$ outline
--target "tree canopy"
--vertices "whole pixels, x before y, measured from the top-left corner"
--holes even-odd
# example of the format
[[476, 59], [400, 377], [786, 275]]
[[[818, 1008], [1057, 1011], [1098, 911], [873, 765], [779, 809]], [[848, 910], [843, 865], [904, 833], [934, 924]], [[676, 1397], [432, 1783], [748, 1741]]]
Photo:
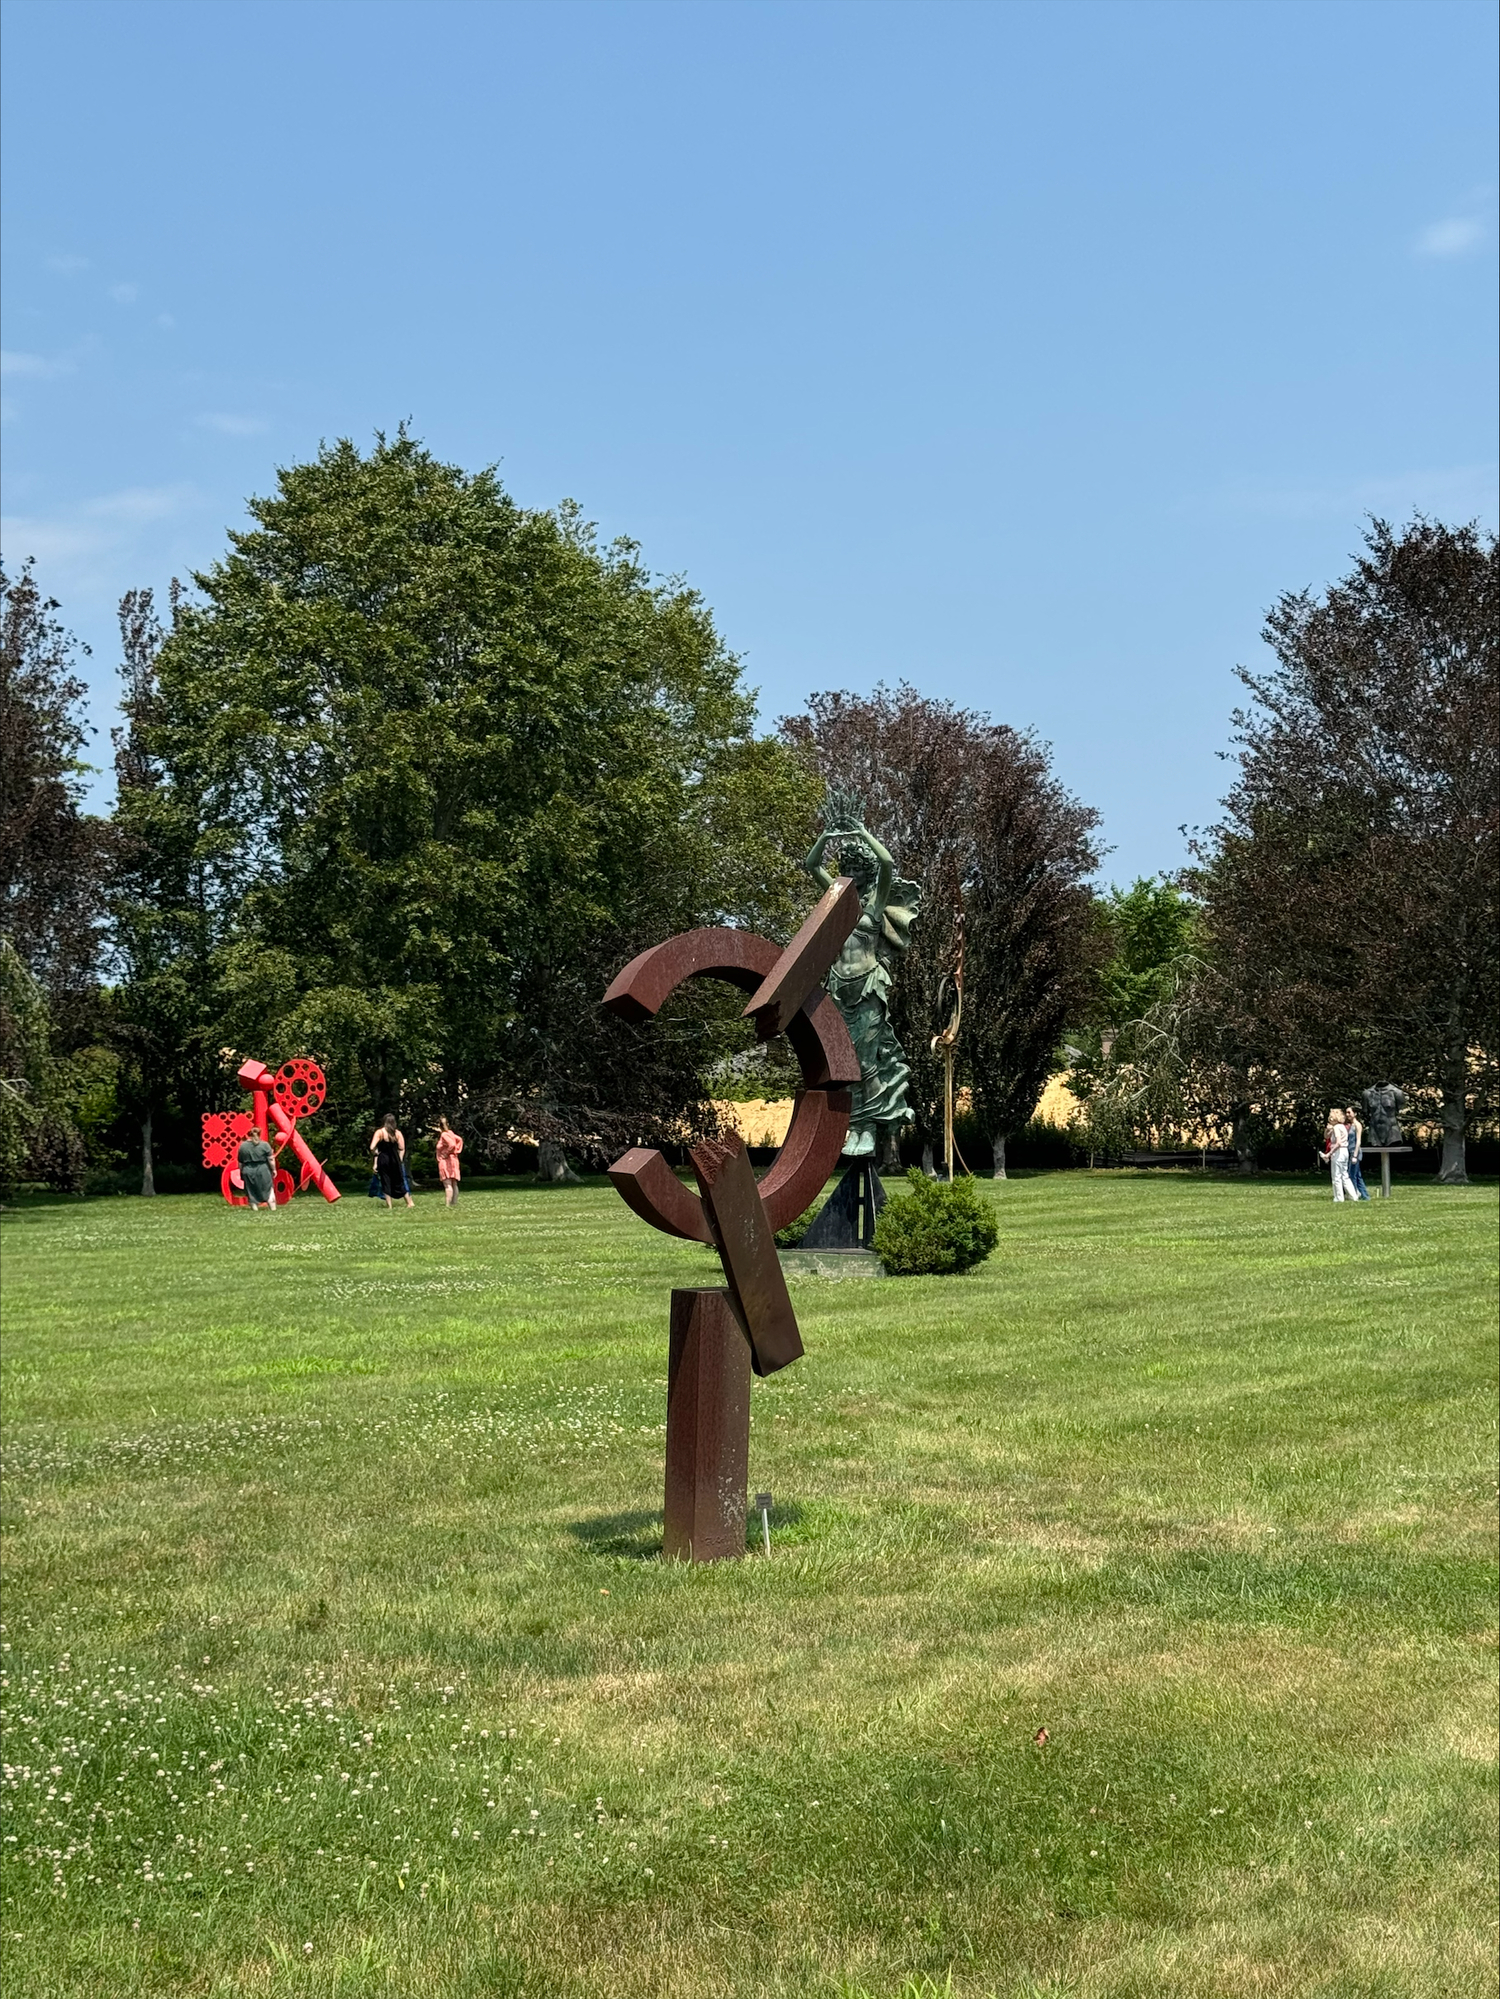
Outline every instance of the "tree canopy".
[[1443, 1123], [1443, 1179], [1463, 1179], [1466, 1127], [1475, 1114], [1494, 1115], [1500, 1070], [1496, 1023], [1500, 983], [1497, 871], [1500, 867], [1500, 597], [1496, 538], [1418, 519], [1400, 533], [1376, 520], [1352, 573], [1322, 594], [1286, 593], [1271, 612], [1265, 632], [1278, 664], [1269, 675], [1241, 674], [1254, 704], [1239, 716], [1239, 769], [1222, 822], [1203, 845], [1193, 884], [1203, 903], [1203, 947], [1219, 973], [1220, 1008], [1247, 1072], [1308, 1102], [1349, 1104], [1364, 1084], [1396, 1079]]
[[0, 784], [0, 928], [45, 995], [53, 1024], [48, 1032], [74, 1042], [87, 1031], [97, 989], [102, 909], [103, 822], [82, 810], [89, 767], [83, 755], [90, 731], [84, 716], [86, 686], [73, 668], [83, 649], [57, 618], [58, 602], [42, 595], [30, 561], [12, 578], [0, 571]]
[[1100, 900], [1100, 912], [1109, 952], [1099, 971], [1098, 1011], [1106, 1032], [1117, 1035], [1172, 991], [1175, 971], [1190, 948], [1194, 926], [1193, 905], [1176, 884], [1165, 879], [1138, 878], [1126, 889], [1112, 887]]
[[169, 948], [154, 977], [190, 963], [208, 1038], [271, 1060], [306, 1051], [323, 1061], [347, 1123], [399, 1105], [441, 1104], [498, 1141], [512, 1128], [571, 1144], [702, 1110], [702, 1064], [693, 1037], [647, 1036], [601, 1014], [596, 1002], [614, 969], [644, 943], [697, 923], [732, 920], [783, 931], [805, 894], [787, 857], [787, 832], [802, 833], [813, 782], [783, 745], [754, 738], [752, 700], [700, 597], [680, 583], [653, 581], [629, 541], [602, 548], [576, 509], [526, 510], [510, 500], [492, 471], [464, 473], [401, 432], [364, 453], [345, 440], [284, 471], [223, 560], [202, 573], [126, 703], [134, 781], [120, 790], [121, 833], [144, 855], [172, 855], [171, 880], [142, 884], [134, 902]]
[[891, 999], [891, 1017], [911, 1066], [910, 1099], [919, 1138], [930, 1149], [943, 1132], [943, 1069], [929, 1042], [939, 1027], [939, 989], [955, 963], [957, 913], [965, 918], [966, 998], [956, 1066], [1002, 1172], [1005, 1139], [1030, 1119], [1054, 1061], [1062, 1030], [1086, 1005], [1100, 951], [1087, 878], [1097, 863], [1097, 813], [1071, 796], [1053, 775], [1048, 752], [1034, 737], [903, 685], [864, 697], [837, 691], [813, 696], [805, 715], [784, 720], [783, 735], [813, 756], [827, 784], [865, 799], [869, 823], [891, 849], [901, 872], [923, 884], [921, 913]]

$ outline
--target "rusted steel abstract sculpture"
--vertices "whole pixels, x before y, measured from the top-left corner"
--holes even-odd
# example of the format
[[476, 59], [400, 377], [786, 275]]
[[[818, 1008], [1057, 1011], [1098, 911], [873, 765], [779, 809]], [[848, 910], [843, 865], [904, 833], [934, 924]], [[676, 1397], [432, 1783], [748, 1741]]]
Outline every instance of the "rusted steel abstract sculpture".
[[245, 1061], [236, 1078], [252, 1096], [254, 1110], [202, 1115], [202, 1158], [205, 1168], [221, 1167], [221, 1192], [230, 1205], [246, 1205], [236, 1160], [238, 1145], [253, 1132], [274, 1144], [278, 1154], [288, 1145], [302, 1168], [299, 1180], [279, 1164], [273, 1186], [278, 1209], [290, 1201], [299, 1186], [315, 1185], [329, 1203], [340, 1199], [339, 1191], [300, 1134], [297, 1123], [320, 1109], [326, 1094], [326, 1080], [317, 1064], [300, 1056], [285, 1063], [274, 1073], [261, 1061]]
[[633, 1148], [610, 1167], [609, 1178], [632, 1210], [663, 1232], [718, 1248], [727, 1289], [674, 1289], [671, 1296], [664, 1554], [697, 1562], [744, 1554], [748, 1464], [750, 1372], [766, 1376], [798, 1358], [803, 1350], [774, 1235], [805, 1210], [837, 1162], [847, 1131], [858, 1061], [843, 1018], [822, 983], [861, 914], [860, 895], [849, 877], [832, 883], [784, 951], [756, 933], [711, 927], [684, 933], [640, 954], [612, 981], [602, 1004], [627, 1020], [650, 1019], [688, 977], [719, 977], [751, 993], [744, 1011], [763, 1041], [785, 1032], [799, 1060], [803, 1080], [786, 1140], [762, 1182], [756, 1183], [745, 1144], [736, 1136], [695, 1146], [689, 1154], [700, 1191], [695, 1197], [655, 1148]]

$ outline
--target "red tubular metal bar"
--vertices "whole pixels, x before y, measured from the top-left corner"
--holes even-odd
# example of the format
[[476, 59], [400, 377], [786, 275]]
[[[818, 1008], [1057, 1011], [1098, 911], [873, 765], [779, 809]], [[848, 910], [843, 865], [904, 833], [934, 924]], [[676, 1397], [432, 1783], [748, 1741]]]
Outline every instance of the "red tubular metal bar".
[[273, 1098], [269, 1103], [270, 1120], [283, 1141], [289, 1145], [302, 1166], [302, 1185], [311, 1184], [317, 1187], [327, 1201], [335, 1202], [341, 1198], [339, 1191], [298, 1132], [295, 1123]]

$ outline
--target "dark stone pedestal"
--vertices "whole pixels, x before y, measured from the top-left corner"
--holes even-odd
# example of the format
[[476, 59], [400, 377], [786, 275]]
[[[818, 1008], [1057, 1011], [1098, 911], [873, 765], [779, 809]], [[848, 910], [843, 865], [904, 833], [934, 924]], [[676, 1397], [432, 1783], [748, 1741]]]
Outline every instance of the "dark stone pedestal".
[[673, 1289], [671, 1299], [666, 1456], [664, 1558], [698, 1562], [741, 1557], [745, 1554], [751, 1369], [750, 1348], [724, 1289]]
[[799, 1247], [805, 1250], [849, 1250], [868, 1249], [873, 1246], [876, 1217], [886, 1201], [886, 1193], [872, 1160], [860, 1159], [851, 1163], [838, 1185], [808, 1230]]

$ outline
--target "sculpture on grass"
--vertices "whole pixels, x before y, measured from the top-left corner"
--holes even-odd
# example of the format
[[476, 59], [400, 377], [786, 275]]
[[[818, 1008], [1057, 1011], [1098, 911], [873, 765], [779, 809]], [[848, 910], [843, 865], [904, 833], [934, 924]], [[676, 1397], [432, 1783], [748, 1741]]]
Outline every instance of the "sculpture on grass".
[[[202, 1161], [205, 1168], [221, 1167], [221, 1193], [230, 1205], [247, 1205], [237, 1160], [238, 1146], [253, 1133], [270, 1141], [279, 1156], [273, 1186], [276, 1207], [287, 1205], [299, 1187], [315, 1186], [330, 1203], [340, 1199], [339, 1191], [298, 1130], [299, 1121], [316, 1113], [327, 1095], [324, 1074], [315, 1062], [300, 1057], [289, 1060], [273, 1073], [266, 1064], [252, 1060], [243, 1063], [236, 1078], [252, 1097], [253, 1110], [202, 1115]], [[299, 1179], [279, 1163], [280, 1152], [288, 1147], [301, 1168]]]
[[1373, 1148], [1404, 1146], [1404, 1138], [1399, 1116], [1405, 1101], [1405, 1094], [1396, 1086], [1388, 1082], [1370, 1086], [1361, 1093], [1366, 1123], [1366, 1143]]
[[910, 1069], [889, 1018], [889, 994], [920, 906], [920, 885], [897, 876], [894, 858], [863, 823], [859, 802], [844, 793], [830, 792], [824, 826], [803, 864], [818, 886], [826, 891], [832, 879], [822, 862], [830, 847], [837, 847], [843, 872], [855, 882], [862, 913], [828, 976], [828, 988], [845, 1019], [861, 1067], [843, 1154], [854, 1159], [875, 1157], [882, 1130], [898, 1129], [911, 1120], [906, 1091]]
[[786, 1140], [762, 1182], [756, 1183], [747, 1149], [738, 1136], [700, 1144], [689, 1153], [700, 1193], [686, 1187], [656, 1148], [634, 1147], [609, 1167], [609, 1178], [634, 1212], [666, 1233], [718, 1249], [726, 1287], [672, 1290], [669, 1338], [664, 1554], [696, 1562], [744, 1555], [751, 1372], [766, 1376], [800, 1357], [803, 1346], [774, 1240], [776, 1231], [804, 1212], [840, 1157], [860, 1068], [844, 1020], [822, 983], [863, 913], [860, 895], [852, 879], [828, 880], [824, 894], [785, 951], [753, 932], [708, 927], [681, 934], [636, 956], [612, 982], [602, 1004], [626, 1020], [647, 1021], [688, 977], [722, 978], [751, 994], [745, 1010], [763, 1041], [785, 1032], [798, 1058], [803, 1080]]

